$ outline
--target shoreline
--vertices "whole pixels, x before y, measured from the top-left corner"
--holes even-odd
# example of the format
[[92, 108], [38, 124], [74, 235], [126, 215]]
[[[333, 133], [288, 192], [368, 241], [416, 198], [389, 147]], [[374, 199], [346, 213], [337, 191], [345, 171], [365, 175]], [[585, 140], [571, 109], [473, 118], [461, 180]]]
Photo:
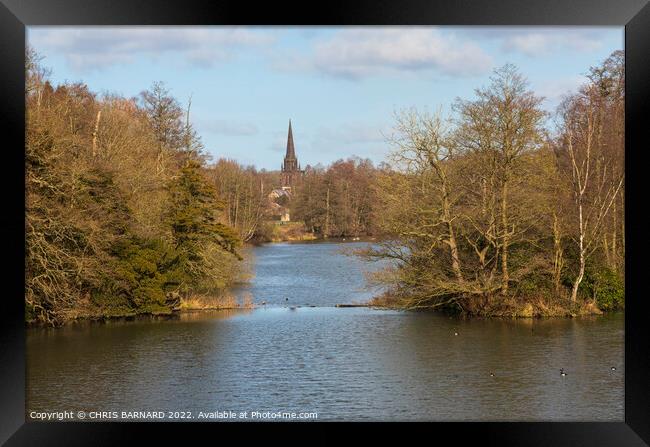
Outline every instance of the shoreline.
[[288, 243], [300, 244], [321, 243], [325, 243], [329, 242], [334, 243], [358, 243], [362, 242], [369, 243], [376, 243], [381, 241], [381, 238], [369, 236], [353, 236], [351, 237], [334, 237], [294, 238], [272, 239], [262, 241], [248, 242], [247, 245], [253, 247], [262, 246], [267, 244]]
[[559, 315], [475, 315], [451, 314], [432, 308], [424, 308], [408, 309], [392, 306], [369, 303], [341, 303], [327, 306], [301, 305], [294, 306], [272, 305], [230, 306], [220, 307], [216, 306], [197, 308], [174, 309], [167, 312], [151, 312], [132, 314], [77, 317], [55, 326], [35, 321], [25, 322], [25, 328], [30, 329], [41, 329], [70, 327], [76, 324], [105, 324], [115, 322], [148, 322], [175, 320], [180, 319], [183, 314], [198, 314], [216, 312], [250, 312], [262, 309], [278, 309], [295, 310], [301, 308], [355, 309], [362, 308], [380, 311], [393, 311], [415, 313], [434, 314], [459, 320], [540, 320], [593, 318], [600, 316], [624, 313], [624, 310], [618, 310], [605, 312]]
[[25, 321], [25, 328], [32, 329], [60, 328], [78, 324], [86, 324], [90, 323], [103, 324], [111, 322], [132, 322], [139, 321], [170, 320], [179, 318], [183, 314], [222, 311], [252, 311], [257, 307], [228, 307], [218, 307], [182, 309], [174, 309], [167, 312], [150, 312], [126, 314], [103, 315], [83, 316], [68, 320], [58, 325], [53, 326], [43, 322], [35, 321]]

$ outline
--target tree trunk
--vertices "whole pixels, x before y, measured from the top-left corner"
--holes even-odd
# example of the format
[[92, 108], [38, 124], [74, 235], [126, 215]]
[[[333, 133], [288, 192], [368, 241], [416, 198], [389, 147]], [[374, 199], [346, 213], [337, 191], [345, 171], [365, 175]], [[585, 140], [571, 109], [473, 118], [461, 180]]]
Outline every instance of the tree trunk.
[[97, 113], [95, 125], [93, 134], [92, 135], [92, 156], [95, 157], [97, 153], [97, 142], [98, 132], [101, 114], [101, 110], [100, 109]]
[[326, 195], [326, 214], [325, 225], [324, 238], [327, 238], [329, 234], [330, 214], [330, 188], [328, 183], [328, 185]]
[[617, 218], [617, 200], [614, 200], [613, 205], [613, 215], [612, 234], [612, 238], [611, 249], [613, 264], [613, 270], [618, 273], [619, 269], [618, 255], [617, 250], [617, 229], [618, 225]]
[[449, 239], [448, 242], [450, 249], [451, 256], [452, 262], [452, 268], [459, 282], [463, 283], [463, 278], [460, 266], [459, 252], [458, 249], [452, 224], [448, 222]]
[[578, 289], [582, 280], [583, 280], [585, 268], [585, 262], [584, 233], [583, 212], [582, 199], [582, 195], [578, 196], [579, 232], [579, 272], [574, 282], [572, 290], [571, 299], [574, 304], [577, 300], [577, 295]]
[[502, 294], [506, 294], [508, 290], [509, 279], [508, 260], [509, 230], [507, 212], [507, 184], [505, 180], [504, 181], [502, 189], [501, 213], [502, 229], [503, 233], [502, 242], [501, 264], [502, 270], [502, 284], [501, 288]]
[[580, 268], [579, 273], [573, 285], [571, 297], [572, 302], [576, 303], [577, 299], [577, 293], [582, 280], [584, 276], [585, 266], [584, 254], [581, 251], [580, 262]]
[[557, 216], [554, 212], [553, 218], [554, 250], [554, 268], [553, 273], [555, 290], [559, 295], [561, 283], [561, 274], [564, 262], [563, 261], [563, 252], [561, 242], [561, 235]]
[[443, 210], [443, 216], [446, 222], [448, 230], [448, 237], [447, 244], [449, 245], [453, 271], [459, 282], [463, 282], [458, 249], [451, 217], [451, 213], [449, 201], [449, 196], [447, 188], [446, 178], [443, 174], [442, 178], [443, 182], [443, 198], [442, 202]]

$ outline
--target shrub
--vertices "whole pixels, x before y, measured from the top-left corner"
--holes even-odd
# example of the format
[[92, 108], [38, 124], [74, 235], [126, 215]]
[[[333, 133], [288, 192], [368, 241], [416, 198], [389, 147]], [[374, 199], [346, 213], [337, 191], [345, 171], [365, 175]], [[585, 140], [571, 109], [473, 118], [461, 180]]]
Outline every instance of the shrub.
[[625, 287], [624, 282], [620, 275], [610, 269], [604, 268], [600, 268], [597, 270], [590, 269], [585, 272], [585, 276], [580, 286], [580, 292], [585, 296], [595, 299], [599, 308], [604, 311], [609, 311], [624, 308]]
[[174, 263], [175, 254], [173, 249], [162, 240], [149, 240], [132, 237], [118, 242], [112, 247], [113, 265], [100, 288], [93, 296], [94, 303], [103, 308], [129, 308], [137, 313], [148, 312], [152, 309], [164, 308], [166, 304], [166, 288], [175, 274]]

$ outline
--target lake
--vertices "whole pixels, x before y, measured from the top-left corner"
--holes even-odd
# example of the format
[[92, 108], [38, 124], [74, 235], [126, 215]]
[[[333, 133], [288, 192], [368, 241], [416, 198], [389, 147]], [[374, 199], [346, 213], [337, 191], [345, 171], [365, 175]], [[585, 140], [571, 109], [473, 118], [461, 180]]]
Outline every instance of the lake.
[[[279, 420], [278, 412], [317, 413], [317, 420], [548, 421], [622, 421], [624, 416], [624, 319], [621, 313], [597, 317], [568, 319], [458, 319], [431, 312], [386, 311], [367, 308], [335, 308], [336, 303], [366, 302], [374, 292], [364, 288], [364, 271], [378, 267], [341, 252], [363, 247], [365, 243], [272, 243], [250, 249], [254, 275], [250, 283], [233, 291], [240, 295], [251, 294], [255, 303], [268, 303], [253, 310], [184, 313], [173, 319], [79, 323], [56, 329], [31, 328], [27, 332], [27, 412], [84, 411], [87, 419], [120, 419], [123, 411], [180, 412], [170, 416], [197, 421], [201, 412], [212, 416], [206, 420]], [[92, 417], [91, 412], [107, 412]], [[262, 415], [251, 419], [253, 411]]]

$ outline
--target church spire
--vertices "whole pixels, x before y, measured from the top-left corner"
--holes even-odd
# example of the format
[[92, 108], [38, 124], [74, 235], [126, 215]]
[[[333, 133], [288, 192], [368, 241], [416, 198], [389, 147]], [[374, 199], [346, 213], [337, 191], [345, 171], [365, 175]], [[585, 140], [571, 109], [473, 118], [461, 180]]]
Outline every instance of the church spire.
[[292, 132], [291, 121], [290, 119], [289, 121], [288, 137], [287, 141], [286, 154], [285, 159], [296, 159]]
[[297, 157], [296, 157], [291, 124], [291, 120], [289, 120], [286, 154], [282, 166], [282, 187], [290, 189], [298, 178], [301, 172], [298, 163]]

